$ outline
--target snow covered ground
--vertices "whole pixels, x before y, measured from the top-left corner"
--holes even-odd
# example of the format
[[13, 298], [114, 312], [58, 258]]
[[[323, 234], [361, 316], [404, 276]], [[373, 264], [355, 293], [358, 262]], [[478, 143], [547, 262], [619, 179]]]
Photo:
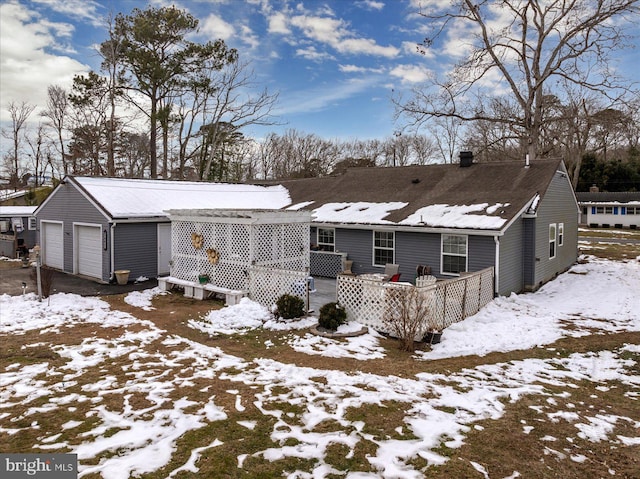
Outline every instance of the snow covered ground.
[[[249, 436], [263, 418], [270, 420], [270, 446], [260, 450], [238, 450], [236, 463], [240, 469], [250, 460], [276, 461], [291, 458], [315, 460], [312, 469], [288, 471], [288, 478], [317, 478], [333, 474], [350, 478], [422, 478], [411, 458], [420, 458], [431, 465], [447, 462], [440, 447], [459, 448], [471, 429], [480, 429], [479, 421], [501, 418], [507, 406], [528, 395], [547, 395], [551, 406], [555, 400], [547, 385], [572, 391], [581, 380], [596, 383], [605, 395], [613, 383], [626, 386], [626, 397], [640, 401], [640, 378], [637, 374], [640, 344], [627, 344], [613, 350], [486, 364], [448, 374], [420, 373], [412, 377], [386, 376], [362, 371], [304, 367], [267, 358], [244, 359], [214, 347], [177, 336], [126, 313], [112, 310], [103, 300], [59, 293], [41, 303], [31, 294], [24, 296], [0, 296], [0, 342], [19, 344], [26, 357], [30, 349], [49, 349], [58, 355], [34, 361], [16, 360], [0, 370], [0, 438], [16, 437], [27, 430], [36, 434], [32, 452], [74, 452], [80, 460], [80, 477], [96, 472], [108, 479], [119, 479], [168, 468], [167, 478], [184, 471], [199, 472], [203, 455], [225, 443], [216, 436], [192, 451], [178, 466], [172, 458], [185, 435], [214, 423], [234, 420]], [[513, 351], [551, 344], [561, 338], [640, 330], [640, 264], [636, 261], [623, 263], [590, 258], [534, 293], [498, 298], [474, 316], [447, 329], [440, 344], [427, 351], [417, 352], [412, 360], [421, 363], [435, 359]], [[188, 322], [190, 327], [209, 335], [246, 334], [262, 327], [280, 333], [289, 347], [301, 354], [369, 361], [389, 355], [375, 331], [362, 336], [338, 340], [317, 337], [304, 330], [313, 324], [312, 318], [286, 323], [273, 320], [267, 311], [247, 299], [238, 305], [210, 312], [206, 317]], [[539, 412], [538, 421], [566, 421], [575, 425], [575, 438], [591, 442], [608, 441], [616, 448], [640, 446], [640, 417], [612, 415], [605, 409], [586, 414], [551, 407]], [[392, 436], [374, 436], [363, 421], [351, 418], [349, 410], [396, 401], [406, 405], [405, 417]], [[348, 458], [363, 441], [375, 444], [375, 452], [367, 458], [375, 473], [341, 469], [326, 460], [330, 446], [338, 444], [346, 449]], [[152, 313], [152, 298], [162, 292], [156, 288], [128, 295], [125, 302]], [[541, 447], [576, 463], [588, 463], [587, 454], [552, 449], [554, 437], [546, 437]], [[481, 464], [473, 463], [479, 477], [490, 477]], [[619, 434], [621, 425], [630, 426], [637, 434]], [[523, 432], [529, 434], [538, 423], [523, 423]], [[324, 421], [340, 424], [340, 428], [319, 428]], [[95, 332], [79, 338], [71, 335], [73, 331]], [[57, 412], [66, 421], [59, 425], [51, 414]], [[297, 413], [286, 410], [281, 404], [295, 405]], [[523, 469], [509, 477], [527, 477]], [[252, 407], [258, 416], [244, 417]], [[615, 476], [616, 464], [611, 464], [608, 472]], [[273, 344], [266, 339], [265, 350]]]

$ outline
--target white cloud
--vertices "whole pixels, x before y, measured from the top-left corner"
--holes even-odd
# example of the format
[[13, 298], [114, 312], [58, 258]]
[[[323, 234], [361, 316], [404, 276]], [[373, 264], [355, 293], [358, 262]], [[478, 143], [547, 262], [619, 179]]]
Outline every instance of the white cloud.
[[355, 3], [360, 6], [361, 6], [366, 9], [371, 10], [382, 10], [385, 6], [384, 2], [373, 0], [362, 0]]
[[[6, 3], [0, 6], [0, 88], [3, 98], [18, 102], [24, 101], [41, 107], [45, 105], [48, 86], [54, 84], [69, 88], [75, 75], [89, 70], [89, 67], [67, 56], [50, 54], [56, 45], [62, 42], [72, 31], [69, 25], [41, 20], [36, 13], [16, 3]], [[4, 121], [9, 118], [3, 103], [0, 113], [0, 120]], [[62, 39], [57, 35], [62, 34]]]
[[102, 15], [97, 12], [104, 7], [99, 3], [92, 0], [32, 0], [34, 3], [43, 5], [54, 11], [83, 21], [87, 21], [97, 27], [104, 27], [104, 22]]
[[361, 67], [354, 65], [339, 65], [339, 71], [346, 73], [383, 73], [385, 70], [378, 68], [373, 68]]
[[287, 18], [281, 11], [271, 15], [267, 17], [268, 25], [268, 32], [278, 34], [287, 35], [291, 33], [287, 23]]
[[335, 58], [333, 56], [325, 52], [319, 52], [314, 46], [310, 46], [305, 48], [300, 48], [296, 50], [296, 56], [302, 57], [308, 60], [319, 62], [326, 60], [330, 60]]
[[301, 30], [308, 38], [328, 45], [340, 53], [353, 54], [361, 54], [379, 56], [390, 58], [397, 56], [399, 51], [396, 47], [390, 46], [380, 46], [373, 39], [357, 38], [348, 29], [348, 24], [342, 20], [334, 18], [304, 15], [296, 15], [291, 20], [291, 24]]
[[226, 22], [220, 17], [214, 14], [209, 14], [200, 24], [200, 33], [205, 35], [212, 39], [218, 39], [227, 40], [235, 35], [236, 31], [233, 25]]
[[430, 69], [417, 65], [399, 65], [395, 67], [390, 71], [390, 75], [400, 79], [403, 84], [409, 84], [422, 83], [432, 78], [433, 74]]

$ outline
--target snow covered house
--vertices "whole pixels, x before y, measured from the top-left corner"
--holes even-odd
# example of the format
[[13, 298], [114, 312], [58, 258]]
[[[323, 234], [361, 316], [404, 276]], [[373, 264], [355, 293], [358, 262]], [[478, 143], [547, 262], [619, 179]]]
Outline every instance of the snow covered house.
[[116, 270], [130, 270], [130, 278], [155, 277], [170, 273], [171, 249], [171, 226], [168, 211], [182, 209], [280, 209], [290, 204], [289, 195], [284, 187], [134, 179], [96, 178], [67, 176], [35, 212], [43, 263], [66, 272], [105, 282], [113, 281]]
[[400, 281], [414, 281], [418, 266], [426, 266], [437, 278], [453, 278], [464, 272], [475, 272], [491, 266], [495, 267], [495, 291], [501, 295], [535, 289], [570, 267], [577, 260], [578, 206], [562, 160], [539, 160], [527, 165], [523, 162], [499, 162], [477, 163], [467, 156], [459, 164], [396, 167], [392, 168], [352, 168], [342, 175], [279, 182], [288, 189], [293, 204], [288, 208], [312, 210], [311, 240], [317, 250], [311, 252], [311, 275], [318, 275], [324, 261], [314, 260], [314, 256], [348, 258], [353, 274], [383, 272], [387, 263], [399, 265]]
[[594, 188], [595, 191], [585, 192], [577, 192], [576, 194], [580, 209], [580, 224], [588, 225], [590, 227], [598, 227], [607, 228], [611, 227], [636, 229], [640, 228], [640, 192], [601, 192]]
[[0, 206], [0, 256], [4, 256], [14, 258], [18, 254], [27, 254], [29, 249], [33, 248], [36, 243], [36, 222], [34, 216], [35, 206]]

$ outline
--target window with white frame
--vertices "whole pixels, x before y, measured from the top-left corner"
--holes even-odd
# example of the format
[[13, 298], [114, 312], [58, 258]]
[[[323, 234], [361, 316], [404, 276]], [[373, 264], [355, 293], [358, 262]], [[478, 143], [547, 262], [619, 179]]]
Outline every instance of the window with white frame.
[[32, 231], [37, 229], [37, 221], [36, 217], [29, 217], [28, 222], [28, 229]]
[[335, 230], [332, 228], [318, 228], [317, 233], [317, 241], [318, 249], [322, 251], [326, 251], [331, 252], [335, 251]]
[[373, 231], [373, 266], [383, 266], [389, 263], [394, 264], [394, 252], [395, 236], [394, 232], [384, 231]]
[[557, 229], [556, 224], [550, 224], [549, 227], [549, 259], [551, 259], [555, 258], [556, 254], [556, 237]]
[[563, 246], [564, 232], [564, 223], [559, 223], [558, 226], [558, 246]]
[[596, 214], [604, 214], [604, 207], [600, 206], [596, 207]]
[[468, 245], [467, 236], [461, 235], [454, 235], [442, 234], [442, 274], [458, 274], [467, 270], [467, 259]]
[[606, 206], [604, 209], [604, 213], [609, 215], [613, 214], [613, 207], [611, 206]]

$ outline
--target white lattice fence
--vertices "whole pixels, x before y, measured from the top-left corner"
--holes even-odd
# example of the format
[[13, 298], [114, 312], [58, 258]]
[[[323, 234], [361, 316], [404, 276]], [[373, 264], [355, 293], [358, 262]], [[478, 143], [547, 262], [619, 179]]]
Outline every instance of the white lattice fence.
[[253, 265], [288, 270], [307, 271], [309, 266], [309, 229], [308, 218], [295, 212], [238, 210], [173, 210], [171, 214], [172, 224], [172, 251], [171, 276], [188, 281], [198, 281], [199, 275], [207, 275], [211, 284], [231, 289], [249, 290], [249, 270]]
[[343, 271], [343, 264], [347, 257], [347, 253], [341, 253], [317, 251], [310, 251], [310, 275], [315, 276], [334, 278]]
[[290, 294], [298, 296], [302, 298], [306, 301], [308, 284], [308, 273], [303, 271], [296, 271], [256, 266], [249, 268], [249, 298], [254, 301], [268, 308], [275, 304], [277, 299], [283, 294]]
[[[479, 272], [470, 274], [457, 279], [439, 282], [431, 286], [417, 287], [404, 283], [383, 282], [343, 275], [337, 277], [337, 300], [346, 310], [348, 317], [381, 332], [390, 333], [389, 326], [385, 322], [385, 317], [389, 317], [390, 313], [400, 308], [399, 301], [406, 301], [410, 291], [415, 290], [421, 298], [417, 301], [423, 306], [425, 313], [423, 319], [424, 325], [423, 330], [432, 329], [441, 330], [476, 313], [493, 299], [493, 268], [488, 268]], [[399, 291], [405, 290], [404, 294]]]
[[[246, 290], [248, 286], [247, 272], [249, 263], [250, 226], [225, 223], [214, 223], [182, 221], [173, 221], [172, 226], [172, 259], [171, 276], [181, 279], [192, 281], [197, 281], [199, 275], [204, 274], [209, 275], [209, 282], [216, 285], [232, 289]], [[201, 244], [193, 239], [201, 237]]]

